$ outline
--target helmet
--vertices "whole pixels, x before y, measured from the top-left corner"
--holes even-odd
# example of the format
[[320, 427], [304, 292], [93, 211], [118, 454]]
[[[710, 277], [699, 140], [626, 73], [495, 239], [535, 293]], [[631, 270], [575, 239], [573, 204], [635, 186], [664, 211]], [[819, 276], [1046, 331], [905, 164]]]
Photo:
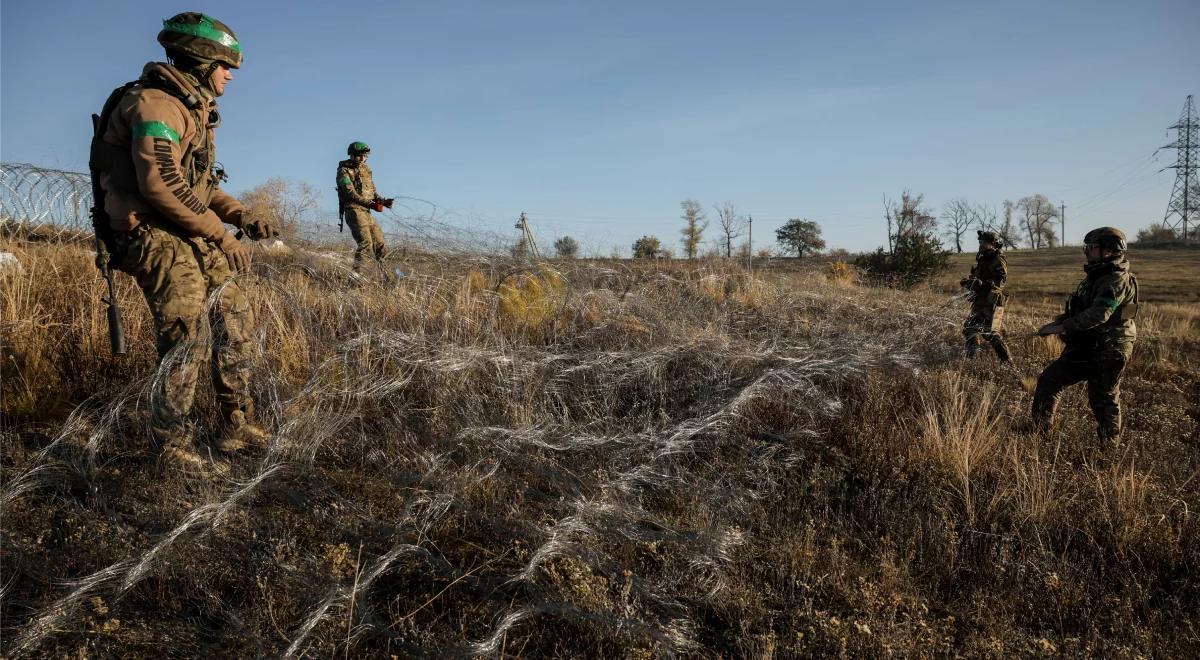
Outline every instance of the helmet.
[[1085, 245], [1098, 245], [1103, 249], [1107, 249], [1116, 252], [1124, 252], [1127, 248], [1126, 235], [1118, 229], [1111, 227], [1102, 227], [1094, 230], [1087, 233], [1084, 238]]
[[365, 142], [355, 141], [350, 144], [347, 149], [347, 154], [351, 156], [370, 154], [370, 147]]
[[991, 243], [998, 247], [1003, 247], [1003, 241], [997, 233], [991, 231], [977, 230], [977, 235], [978, 241]]
[[239, 68], [243, 60], [242, 48], [232, 30], [224, 24], [204, 14], [193, 12], [184, 12], [163, 21], [163, 28], [156, 38], [169, 54], [180, 55], [203, 63], [220, 62], [232, 68]]

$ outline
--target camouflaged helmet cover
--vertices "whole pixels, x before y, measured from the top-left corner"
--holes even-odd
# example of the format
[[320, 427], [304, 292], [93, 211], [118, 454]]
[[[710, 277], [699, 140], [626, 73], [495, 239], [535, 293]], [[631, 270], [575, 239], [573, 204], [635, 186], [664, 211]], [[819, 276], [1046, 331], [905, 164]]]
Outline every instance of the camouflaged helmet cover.
[[977, 237], [978, 241], [991, 243], [997, 247], [1003, 247], [1003, 241], [997, 233], [991, 231], [977, 230]]
[[350, 144], [347, 149], [347, 154], [351, 156], [366, 154], [370, 153], [370, 147], [365, 142], [359, 141], [355, 141]]
[[1116, 252], [1124, 252], [1127, 248], [1127, 243], [1125, 234], [1119, 229], [1111, 227], [1100, 227], [1089, 232], [1085, 236], [1084, 243], [1098, 245], [1103, 249], [1107, 249]]
[[189, 58], [203, 62], [220, 62], [232, 68], [240, 68], [243, 61], [242, 48], [234, 33], [227, 25], [204, 14], [196, 12], [184, 12], [163, 21], [163, 29], [158, 33], [157, 40], [168, 53], [180, 53]]

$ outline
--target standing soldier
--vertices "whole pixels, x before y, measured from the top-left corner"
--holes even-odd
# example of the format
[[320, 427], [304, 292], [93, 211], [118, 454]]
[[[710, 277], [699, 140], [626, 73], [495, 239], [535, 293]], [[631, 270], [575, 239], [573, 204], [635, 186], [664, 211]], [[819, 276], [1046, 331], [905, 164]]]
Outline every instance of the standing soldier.
[[[165, 20], [157, 37], [170, 63], [147, 63], [140, 78], [112, 92], [96, 122], [90, 161], [93, 176], [98, 178], [103, 200], [97, 200], [97, 213], [104, 213], [112, 230], [112, 248], [120, 268], [137, 280], [153, 316], [160, 367], [151, 396], [151, 432], [162, 447], [162, 462], [191, 472], [205, 474], [208, 468], [196, 450], [187, 418], [193, 403], [199, 370], [208, 362], [223, 421], [215, 446], [228, 453], [265, 440], [265, 434], [254, 422], [248, 383], [253, 313], [234, 275], [249, 270], [249, 251], [225, 224], [234, 225], [255, 241], [278, 233], [267, 221], [245, 222], [243, 205], [218, 187], [225, 176], [217, 161], [213, 132], [220, 122], [216, 101], [243, 61], [242, 48], [231, 29], [203, 13], [186, 12]], [[205, 327], [206, 310], [211, 327], [211, 342]]]
[[1035, 428], [1042, 431], [1050, 426], [1060, 392], [1068, 386], [1086, 380], [1089, 404], [1098, 424], [1098, 435], [1102, 441], [1118, 442], [1121, 430], [1119, 391], [1121, 374], [1132, 355], [1136, 332], [1135, 320], [1138, 304], [1138, 285], [1125, 257], [1126, 239], [1120, 230], [1104, 226], [1085, 235], [1086, 276], [1066, 304], [1065, 313], [1038, 330], [1041, 335], [1061, 335], [1065, 345], [1063, 353], [1043, 371], [1038, 380], [1033, 402], [1032, 413]]
[[1007, 263], [1001, 252], [1003, 241], [998, 235], [989, 231], [977, 231], [979, 250], [969, 276], [959, 283], [971, 293], [971, 309], [962, 331], [965, 338], [967, 356], [972, 357], [978, 354], [982, 338], [986, 339], [991, 345], [1001, 361], [1010, 361], [1010, 354], [1001, 334], [1004, 313], [1005, 295], [1003, 290], [1007, 279]]
[[349, 225], [357, 246], [355, 253], [355, 270], [359, 269], [365, 252], [377, 260], [382, 260], [385, 253], [384, 237], [378, 222], [371, 216], [370, 211], [382, 212], [384, 208], [391, 208], [394, 200], [382, 198], [377, 194], [372, 172], [366, 162], [371, 149], [365, 142], [355, 141], [348, 146], [347, 153], [349, 158], [338, 163], [337, 184], [340, 217]]

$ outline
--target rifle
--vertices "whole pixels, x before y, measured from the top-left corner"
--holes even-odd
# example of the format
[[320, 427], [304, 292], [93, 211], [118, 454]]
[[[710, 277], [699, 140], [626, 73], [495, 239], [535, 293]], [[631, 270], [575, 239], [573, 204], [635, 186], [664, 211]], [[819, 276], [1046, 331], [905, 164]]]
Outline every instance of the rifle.
[[338, 188], [338, 199], [339, 205], [338, 209], [339, 227], [339, 233], [343, 233], [344, 225], [344, 219], [345, 205], [341, 190]]
[[[96, 248], [96, 265], [107, 284], [108, 299], [103, 301], [107, 304], [107, 315], [110, 343], [113, 355], [124, 355], [126, 351], [122, 319], [117, 299], [112, 269], [110, 264], [111, 256], [109, 246], [113, 239], [113, 232], [110, 219], [104, 209], [104, 192], [99, 183], [98, 173], [94, 164], [89, 164], [94, 205], [90, 210], [94, 232]], [[93, 140], [102, 140], [99, 115], [93, 114], [92, 119], [94, 133]]]

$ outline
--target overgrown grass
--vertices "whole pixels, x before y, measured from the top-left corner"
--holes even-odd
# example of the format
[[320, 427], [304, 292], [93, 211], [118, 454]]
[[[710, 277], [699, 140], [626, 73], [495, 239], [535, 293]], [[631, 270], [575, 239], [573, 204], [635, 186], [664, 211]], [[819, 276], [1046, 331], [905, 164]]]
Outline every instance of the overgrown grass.
[[[84, 249], [7, 243], [25, 269], [0, 275], [3, 340], [3, 650], [6, 655], [245, 655], [746, 656], [1012, 655], [1195, 656], [1200, 651], [1197, 420], [1200, 392], [1195, 303], [1149, 304], [1125, 387], [1127, 442], [1117, 449], [1098, 444], [1080, 387], [1064, 396], [1061, 426], [1045, 438], [1015, 432], [1030, 403], [1020, 385], [1059, 351], [1051, 341], [1026, 337], [1056, 306], [1048, 301], [1008, 310], [1016, 370], [961, 359], [959, 330], [966, 304], [937, 294], [864, 288], [840, 270], [753, 278], [734, 268], [571, 262], [531, 265], [499, 260], [413, 256], [398, 265], [410, 275], [393, 286], [352, 280], [343, 260], [309, 252], [260, 257], [244, 281], [259, 321], [253, 391], [272, 438], [269, 450], [233, 459], [230, 479], [207, 482], [159, 472], [145, 426], [147, 389], [156, 369], [148, 313], [128, 277], [119, 286], [132, 353], [116, 361], [108, 355], [100, 282]], [[198, 442], [205, 445], [217, 421], [210, 391], [198, 400]]]

